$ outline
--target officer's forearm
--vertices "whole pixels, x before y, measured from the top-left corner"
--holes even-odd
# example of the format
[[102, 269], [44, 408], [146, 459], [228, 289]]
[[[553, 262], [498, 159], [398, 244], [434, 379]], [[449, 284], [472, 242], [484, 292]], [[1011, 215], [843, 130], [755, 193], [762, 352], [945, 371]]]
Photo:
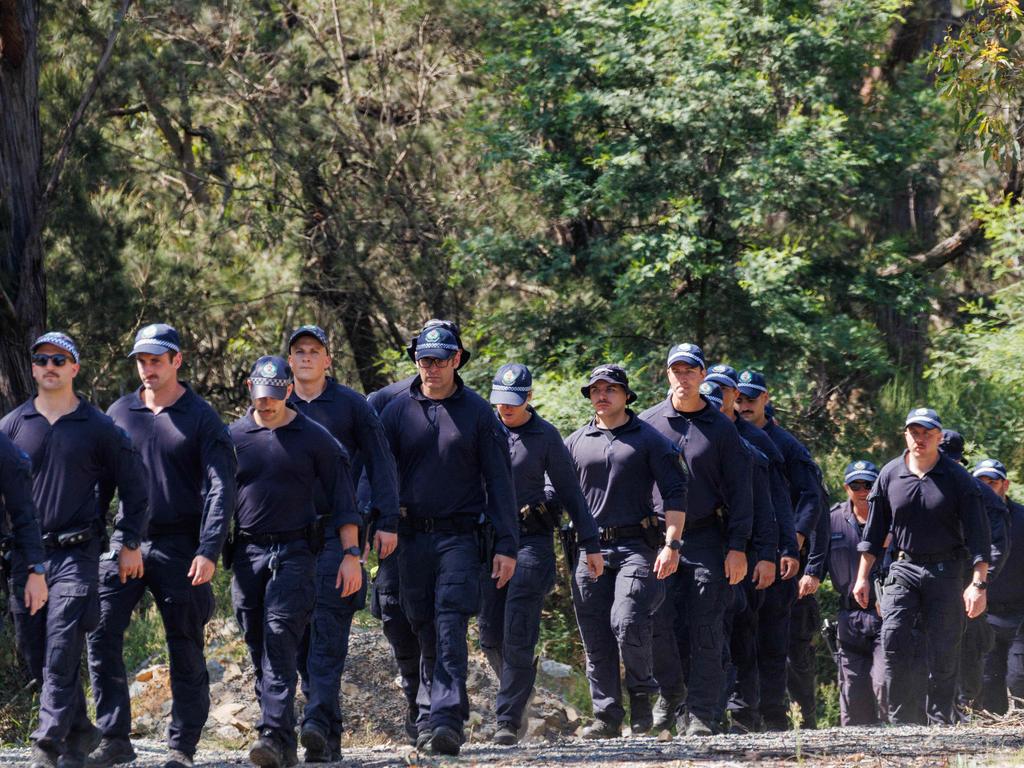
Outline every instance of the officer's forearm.
[[864, 552], [861, 556], [858, 569], [857, 579], [866, 581], [868, 578], [876, 559], [874, 555]]
[[989, 564], [983, 561], [976, 564], [973, 569], [973, 581], [983, 583], [987, 581], [989, 569]]
[[676, 510], [665, 510], [666, 532], [666, 541], [678, 540], [682, 538], [683, 531], [685, 523], [685, 512]]
[[358, 537], [358, 526], [354, 524], [344, 524], [339, 529], [339, 535], [343, 549], [354, 546], [358, 546], [359, 542]]

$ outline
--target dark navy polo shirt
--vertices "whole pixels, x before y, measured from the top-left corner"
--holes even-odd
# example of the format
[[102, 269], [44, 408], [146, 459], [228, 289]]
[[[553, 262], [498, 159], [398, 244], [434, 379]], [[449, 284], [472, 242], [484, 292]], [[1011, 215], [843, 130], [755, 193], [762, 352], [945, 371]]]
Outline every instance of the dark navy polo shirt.
[[145, 533], [148, 514], [145, 474], [138, 455], [124, 431], [118, 428], [109, 417], [80, 397], [77, 408], [51, 425], [36, 409], [32, 398], [12, 411], [0, 421], [0, 428], [32, 461], [33, 495], [43, 533], [58, 533], [105, 523], [108, 509], [97, 504], [97, 485], [105, 481], [116, 486], [120, 500], [120, 509], [113, 526], [125, 536], [141, 540]]
[[[238, 498], [235, 515], [238, 526], [247, 533], [280, 533], [297, 530], [313, 524], [320, 513], [329, 517], [331, 526], [337, 528], [350, 524], [359, 525], [363, 521], [356, 508], [347, 454], [341, 444], [316, 422], [298, 413], [290, 423], [272, 430], [257, 425], [251, 411], [230, 425], [229, 431], [236, 447]], [[328, 508], [317, 508], [317, 492], [320, 487], [331, 504]]]
[[741, 442], [751, 459], [751, 479], [753, 518], [749, 551], [753, 553], [756, 561], [776, 562], [778, 550], [779, 532], [772, 505], [769, 476], [770, 463], [766, 455], [744, 438], [740, 438]]
[[566, 445], [572, 458], [578, 479], [592, 515], [600, 528], [637, 525], [645, 518], [655, 514], [652, 498], [652, 489], [656, 483], [663, 500], [663, 510], [685, 511], [687, 500], [687, 478], [678, 448], [649, 424], [642, 420], [631, 410], [627, 410], [629, 420], [612, 431], [599, 428], [594, 420], [568, 437]]
[[384, 408], [381, 419], [398, 467], [400, 503], [411, 517], [434, 518], [470, 517], [476, 520], [483, 512], [496, 530], [496, 554], [515, 557], [518, 551], [518, 519], [506, 432], [488, 403], [466, 386], [456, 374], [456, 391], [445, 400], [433, 400], [422, 394], [419, 376], [413, 380], [405, 393], [397, 396]]
[[1000, 578], [988, 588], [988, 602], [990, 613], [1024, 613], [1024, 506], [1007, 498], [1010, 526], [1010, 540], [1016, 543], [1011, 546], [1008, 556], [1004, 560]]
[[[727, 522], [726, 536], [728, 550], [746, 552], [753, 521], [750, 455], [743, 447], [737, 430], [726, 416], [706, 403], [702, 409], [693, 413], [678, 412], [669, 397], [638, 416], [679, 447], [688, 469], [686, 520], [688, 525], [715, 515], [717, 509], [722, 508]], [[659, 496], [655, 494], [655, 508], [661, 513]]]
[[788, 482], [785, 475], [784, 459], [780, 451], [765, 431], [740, 417], [735, 417], [733, 421], [740, 436], [748, 441], [764, 454], [769, 459], [769, 478], [772, 508], [778, 528], [779, 556], [799, 557], [793, 511]]
[[806, 447], [791, 434], [770, 418], [764, 427], [764, 431], [776, 445], [783, 457], [786, 478], [789, 484], [796, 531], [808, 538], [816, 527], [824, 505], [813, 462]]
[[32, 497], [32, 485], [31, 462], [28, 456], [10, 441], [5, 434], [0, 434], [0, 495], [2, 502], [0, 509], [0, 534], [12, 534], [15, 546], [27, 565], [33, 565], [43, 562], [45, 558], [37, 512]]
[[981, 493], [982, 502], [988, 520], [991, 540], [988, 579], [989, 583], [993, 583], [1002, 571], [1006, 557], [1010, 552], [1011, 547], [1009, 513], [1006, 503], [988, 486], [979, 479], [974, 478]]
[[[214, 560], [218, 557], [226, 538], [235, 503], [235, 453], [227, 429], [209, 404], [184, 383], [185, 391], [174, 403], [154, 413], [142, 402], [141, 388], [115, 401], [106, 412], [116, 425], [126, 432], [139, 453], [146, 472], [150, 515], [148, 530], [150, 536], [166, 533], [192, 532], [200, 543], [195, 554]], [[114, 490], [110, 482], [100, 482], [99, 499], [102, 508], [108, 505]]]
[[397, 531], [398, 510], [397, 474], [393, 457], [379, 417], [361, 394], [329, 377], [323, 391], [308, 403], [294, 392], [288, 401], [295, 409], [325, 427], [346, 449], [357, 472], [362, 468], [366, 470], [369, 486], [368, 506], [379, 511], [377, 530]]
[[[518, 507], [532, 506], [548, 501], [556, 501], [565, 507], [576, 530], [579, 546], [589, 553], [600, 552], [598, 530], [581, 491], [572, 460], [557, 429], [529, 407], [532, 417], [520, 427], [506, 427], [513, 478]], [[547, 489], [547, 479], [552, 485]]]
[[[860, 555], [858, 548], [863, 532], [863, 527], [855, 516], [851, 502], [847, 500], [832, 507], [830, 511], [830, 545], [827, 564], [827, 571], [837, 594], [851, 598], [859, 567]], [[871, 578], [876, 578], [882, 571], [883, 558], [878, 558], [872, 567]]]
[[940, 454], [938, 463], [921, 478], [910, 471], [905, 462], [907, 451], [884, 466], [869, 495], [869, 518], [858, 550], [880, 557], [884, 541], [891, 529], [894, 549], [914, 555], [936, 555], [966, 547], [973, 565], [990, 559], [990, 534], [977, 483], [967, 470], [944, 454]]
[[[830, 548], [831, 526], [830, 514], [826, 513], [819, 515], [815, 528], [808, 540], [808, 554], [804, 570], [804, 574], [812, 576], [820, 580], [826, 575], [828, 558]], [[820, 470], [814, 465], [816, 479], [819, 484], [821, 504], [826, 507], [827, 501], [827, 495], [821, 480]]]

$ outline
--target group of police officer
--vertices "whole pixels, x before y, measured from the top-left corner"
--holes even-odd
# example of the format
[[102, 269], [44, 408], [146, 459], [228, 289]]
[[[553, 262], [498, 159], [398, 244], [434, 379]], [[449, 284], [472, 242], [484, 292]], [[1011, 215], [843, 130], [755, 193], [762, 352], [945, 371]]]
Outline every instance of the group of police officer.
[[[135, 606], [149, 589], [165, 626], [173, 696], [165, 768], [190, 768], [210, 706], [203, 628], [213, 613], [212, 579], [219, 556], [232, 571], [232, 603], [253, 663], [261, 716], [249, 757], [258, 766], [294, 766], [300, 742], [306, 763], [339, 760], [342, 725], [339, 691], [353, 615], [366, 604], [365, 552], [372, 546], [379, 560], [370, 606], [392, 648], [407, 703], [406, 732], [419, 749], [458, 755], [470, 709], [466, 687], [468, 620], [478, 614], [479, 644], [498, 677], [495, 742], [509, 746], [522, 738], [535, 682], [542, 606], [556, 579], [555, 534], [567, 561], [595, 715], [583, 738], [619, 737], [628, 711], [631, 734], [668, 729], [692, 736], [790, 727], [787, 689], [807, 728], [815, 725], [814, 637], [821, 621], [815, 592], [827, 572], [841, 599], [835, 637], [842, 724], [953, 722], [974, 706], [1001, 713], [1024, 688], [1024, 556], [1009, 543], [1024, 527], [1024, 508], [1009, 500], [1007, 469], [993, 458], [963, 469], [963, 440], [926, 407], [911, 411], [905, 422], [906, 451], [882, 468], [858, 459], [843, 474], [847, 500], [830, 508], [821, 472], [801, 443], [777, 423], [763, 374], [707, 363], [696, 344], [674, 344], [666, 357], [667, 397], [639, 414], [626, 369], [610, 363], [596, 367], [581, 390], [595, 415], [566, 440], [534, 410], [532, 372], [515, 362], [496, 371], [487, 403], [457, 373], [470, 359], [454, 323], [432, 319], [406, 348], [418, 373], [365, 397], [332, 379], [329, 338], [320, 326], [301, 326], [288, 339], [288, 358], [261, 356], [246, 380], [252, 407], [229, 427], [179, 376], [182, 342], [173, 326], [157, 323], [140, 329], [131, 349], [142, 384], [102, 413], [74, 392], [80, 350], [68, 335], [50, 331], [29, 349], [38, 394], [0, 420], [0, 482], [11, 607], [18, 646], [40, 690], [39, 724], [32, 734], [34, 768], [106, 767], [135, 760], [123, 642]], [[89, 721], [78, 667], [86, 647], [98, 724]], [[293, 700], [300, 679], [306, 701], [297, 735]], [[107, 517], [116, 490], [119, 504], [109, 535]]]

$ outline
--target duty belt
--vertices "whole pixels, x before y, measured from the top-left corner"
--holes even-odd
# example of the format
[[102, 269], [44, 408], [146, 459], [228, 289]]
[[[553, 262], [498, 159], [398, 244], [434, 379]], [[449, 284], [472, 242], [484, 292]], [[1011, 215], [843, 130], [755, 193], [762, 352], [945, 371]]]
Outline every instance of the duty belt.
[[301, 540], [308, 540], [310, 536], [311, 528], [309, 526], [284, 532], [262, 533], [251, 533], [244, 530], [237, 531], [237, 535], [240, 541], [247, 543], [251, 543], [261, 546], [270, 546], [276, 544], [288, 543]]
[[649, 544], [652, 540], [656, 543], [661, 537], [663, 532], [663, 524], [656, 516], [648, 516], [640, 524], [614, 527], [599, 527], [600, 543], [612, 543], [619, 539], [644, 538]]
[[42, 537], [42, 541], [45, 547], [49, 549], [62, 549], [80, 546], [90, 541], [97, 536], [97, 527], [95, 524], [86, 527], [63, 531], [43, 533]]
[[928, 554], [914, 554], [906, 551], [900, 550], [896, 559], [914, 564], [934, 564], [963, 559], [964, 551], [961, 547], [957, 549], [945, 552]]
[[198, 539], [200, 534], [200, 527], [201, 519], [197, 517], [190, 520], [182, 520], [171, 523], [151, 523], [148, 528], [147, 537], [150, 539], [161, 536], [182, 535], [188, 535]]
[[690, 533], [695, 533], [710, 528], [719, 526], [721, 519], [717, 513], [714, 513], [705, 517], [696, 520], [692, 520], [687, 516], [684, 526], [684, 535]]
[[476, 518], [464, 516], [440, 518], [422, 517], [401, 517], [399, 524], [400, 532], [456, 534], [464, 534], [474, 532], [479, 526]]
[[546, 503], [542, 503], [534, 505], [525, 505], [519, 511], [519, 530], [522, 535], [548, 534], [552, 533], [560, 516], [560, 510]]

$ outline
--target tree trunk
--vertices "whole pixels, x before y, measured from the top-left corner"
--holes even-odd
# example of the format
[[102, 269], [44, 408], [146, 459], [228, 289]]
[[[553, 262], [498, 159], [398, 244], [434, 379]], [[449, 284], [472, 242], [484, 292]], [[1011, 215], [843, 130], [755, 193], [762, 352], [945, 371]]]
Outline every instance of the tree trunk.
[[28, 397], [33, 390], [26, 349], [32, 338], [42, 332], [46, 313], [46, 295], [41, 230], [38, 221], [40, 201], [41, 138], [38, 101], [37, 8], [35, 0], [0, 0], [0, 411], [5, 412]]

